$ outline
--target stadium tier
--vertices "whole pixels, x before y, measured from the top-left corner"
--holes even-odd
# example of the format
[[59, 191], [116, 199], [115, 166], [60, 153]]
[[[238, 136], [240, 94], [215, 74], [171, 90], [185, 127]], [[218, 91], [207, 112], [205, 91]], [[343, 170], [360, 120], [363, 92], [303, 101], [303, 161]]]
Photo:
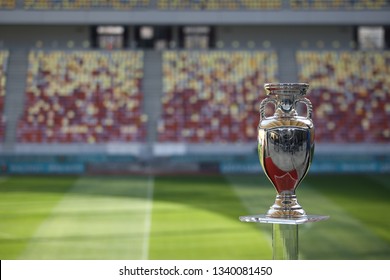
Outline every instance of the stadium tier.
[[[143, 52], [131, 51], [117, 51], [111, 52], [99, 51], [30, 51], [25, 105], [17, 130], [17, 142], [22, 143], [78, 143], [141, 142], [146, 139], [146, 113], [142, 109], [143, 97], [142, 85], [144, 72]], [[157, 142], [207, 143], [223, 143], [253, 142], [256, 138], [256, 128], [259, 120], [258, 107], [263, 91], [263, 83], [279, 81], [278, 60], [276, 51], [163, 51], [162, 56], [162, 83], [161, 115], [157, 124]], [[390, 111], [389, 76], [390, 52], [334, 51], [297, 51], [296, 56], [298, 71], [297, 80], [310, 83], [310, 99], [313, 103], [317, 142], [336, 143], [381, 143], [390, 141]], [[5, 93], [5, 79], [3, 74], [1, 97], [2, 106]], [[2, 52], [3, 62], [7, 57], [7, 52]]]
[[[258, 104], [264, 82], [277, 80], [277, 57], [275, 52], [234, 52], [222, 51], [208, 52], [170, 51], [163, 54], [163, 80], [162, 117], [158, 125], [158, 140], [162, 142], [166, 141], [195, 143], [210, 142], [229, 142], [227, 143], [254, 141], [258, 119]], [[316, 125], [316, 137], [318, 142], [337, 143], [388, 142], [390, 138], [390, 126], [387, 120], [390, 118], [390, 84], [387, 78], [390, 74], [390, 52], [334, 52], [298, 51], [297, 56], [299, 81], [306, 81], [310, 83], [310, 97], [315, 108], [314, 121]]]
[[312, 51], [301, 51], [296, 54], [299, 70], [299, 80], [310, 82], [310, 97], [314, 106], [314, 122], [316, 126], [316, 138], [322, 142], [346, 143], [357, 142], [390, 142], [390, 63], [390, 52], [386, 51], [382, 52], [377, 51], [367, 52], [358, 51], [354, 52], [343, 51], [345, 52], [326, 51], [322, 52]]
[[102, 9], [127, 10], [143, 8], [147, 8], [150, 4], [150, 0], [118, 0], [114, 1], [98, 0], [76, 0], [72, 1], [44, 0], [24, 0], [24, 9], [39, 10], [64, 9], [62, 10], [92, 9]]
[[280, 0], [269, 1], [263, 0], [212, 0], [208, 1], [198, 0], [191, 1], [191, 0], [180, 1], [162, 0], [158, 0], [158, 8], [164, 10], [241, 10], [239, 9], [248, 10], [276, 9], [280, 9], [282, 1]]
[[6, 89], [6, 76], [8, 60], [8, 55], [9, 55], [8, 51], [4, 50], [0, 50], [0, 142], [2, 142], [4, 137], [5, 121], [4, 114], [3, 116], [4, 110], [4, 105]]
[[29, 64], [24, 112], [19, 122], [17, 130], [17, 141], [25, 143], [93, 143], [143, 141], [146, 133], [144, 125], [146, 118], [141, 109], [143, 97], [142, 91], [143, 69], [143, 51], [117, 51], [113, 52], [95, 51], [54, 51], [50, 52], [40, 51], [31, 51], [29, 55]]
[[0, 0], [0, 9], [13, 9], [15, 8], [16, 0]]
[[256, 140], [256, 129], [258, 122], [258, 109], [259, 95], [263, 90], [263, 84], [268, 81], [277, 81], [278, 70], [276, 53], [272, 51], [179, 51], [165, 51], [163, 55], [163, 80], [162, 117], [158, 125], [158, 141], [187, 142], [191, 143], [208, 142], [243, 142]]
[[390, 6], [388, 0], [349, 0], [351, 1], [345, 0], [289, 0], [291, 9], [306, 9], [323, 10], [352, 9], [357, 10], [366, 9], [379, 9]]
[[282, 9], [305, 10], [378, 10], [384, 8], [389, 8], [390, 4], [385, 0], [353, 0], [349, 1], [343, 0], [253, 0], [160, 0], [153, 1], [149, 0], [117, 0], [113, 1], [99, 0], [75, 0], [71, 1], [63, 0], [26, 0], [22, 1], [12, 0], [0, 0], [0, 9], [14, 9], [22, 8], [26, 10], [75, 10], [80, 9], [85, 10], [94, 9], [129, 10], [141, 10], [145, 9], [154, 10], [189, 10], [193, 11], [202, 10], [207, 10], [211, 11], [216, 10], [226, 11], [247, 10], [277, 10]]
[[[211, 0], [207, 1], [199, 0], [186, 0], [182, 1], [174, 0], [157, 0], [156, 2], [148, 0], [118, 0], [114, 1], [98, 0], [78, 0], [72, 1], [50, 0], [25, 0], [23, 3], [23, 8], [27, 10], [54, 10], [61, 9], [65, 10], [90, 9], [110, 9], [119, 10], [144, 9], [177, 10], [255, 10], [280, 9], [283, 0], [275, 0], [271, 1], [263, 0]], [[7, 9], [11, 9], [15, 8], [16, 0], [0, 0], [0, 8]]]

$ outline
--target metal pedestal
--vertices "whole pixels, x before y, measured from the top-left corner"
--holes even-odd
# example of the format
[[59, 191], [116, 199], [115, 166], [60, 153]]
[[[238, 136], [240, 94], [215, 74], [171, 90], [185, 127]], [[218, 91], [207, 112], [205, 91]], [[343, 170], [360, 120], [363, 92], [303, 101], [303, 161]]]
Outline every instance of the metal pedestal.
[[325, 220], [329, 218], [329, 216], [307, 215], [306, 217], [294, 219], [274, 218], [268, 217], [265, 215], [253, 215], [249, 216], [241, 216], [240, 221], [244, 222], [267, 223], [271, 223], [273, 227], [272, 234], [273, 260], [297, 260], [298, 258], [299, 247], [298, 244], [298, 225], [301, 224], [308, 223], [317, 222]]

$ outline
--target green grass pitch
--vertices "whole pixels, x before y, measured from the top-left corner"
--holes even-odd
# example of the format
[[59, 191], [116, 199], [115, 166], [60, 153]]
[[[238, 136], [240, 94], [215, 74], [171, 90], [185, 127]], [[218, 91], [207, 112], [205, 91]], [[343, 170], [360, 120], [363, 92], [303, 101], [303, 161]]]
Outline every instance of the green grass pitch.
[[[265, 213], [274, 200], [275, 192], [269, 181], [262, 175], [199, 176], [146, 176], [102, 177], [20, 176], [0, 177], [0, 259], [195, 259], [272, 259], [271, 236], [271, 225], [264, 224], [240, 223], [237, 217], [241, 215]], [[327, 175], [308, 175], [297, 191], [300, 203], [309, 214], [323, 214], [332, 217], [327, 221], [299, 226], [300, 259], [390, 259], [390, 175]]]

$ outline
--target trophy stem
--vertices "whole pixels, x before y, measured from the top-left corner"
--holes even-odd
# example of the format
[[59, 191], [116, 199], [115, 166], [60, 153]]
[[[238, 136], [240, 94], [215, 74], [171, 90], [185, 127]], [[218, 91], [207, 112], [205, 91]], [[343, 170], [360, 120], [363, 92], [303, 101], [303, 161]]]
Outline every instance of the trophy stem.
[[306, 213], [305, 212], [299, 204], [296, 196], [295, 193], [291, 192], [288, 192], [280, 194], [277, 195], [274, 203], [270, 208], [267, 213], [267, 216], [275, 218], [302, 218], [306, 217]]
[[273, 238], [272, 236], [273, 258], [275, 260], [298, 260], [298, 225], [284, 224], [273, 224]]

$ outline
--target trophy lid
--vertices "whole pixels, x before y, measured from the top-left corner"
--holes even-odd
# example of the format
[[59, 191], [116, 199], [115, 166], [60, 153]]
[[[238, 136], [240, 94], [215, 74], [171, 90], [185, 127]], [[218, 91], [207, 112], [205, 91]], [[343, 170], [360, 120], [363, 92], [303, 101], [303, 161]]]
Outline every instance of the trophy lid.
[[303, 96], [306, 95], [307, 90], [310, 84], [306, 83], [266, 83], [264, 86], [267, 95], [291, 95], [291, 94], [295, 95], [299, 95]]

